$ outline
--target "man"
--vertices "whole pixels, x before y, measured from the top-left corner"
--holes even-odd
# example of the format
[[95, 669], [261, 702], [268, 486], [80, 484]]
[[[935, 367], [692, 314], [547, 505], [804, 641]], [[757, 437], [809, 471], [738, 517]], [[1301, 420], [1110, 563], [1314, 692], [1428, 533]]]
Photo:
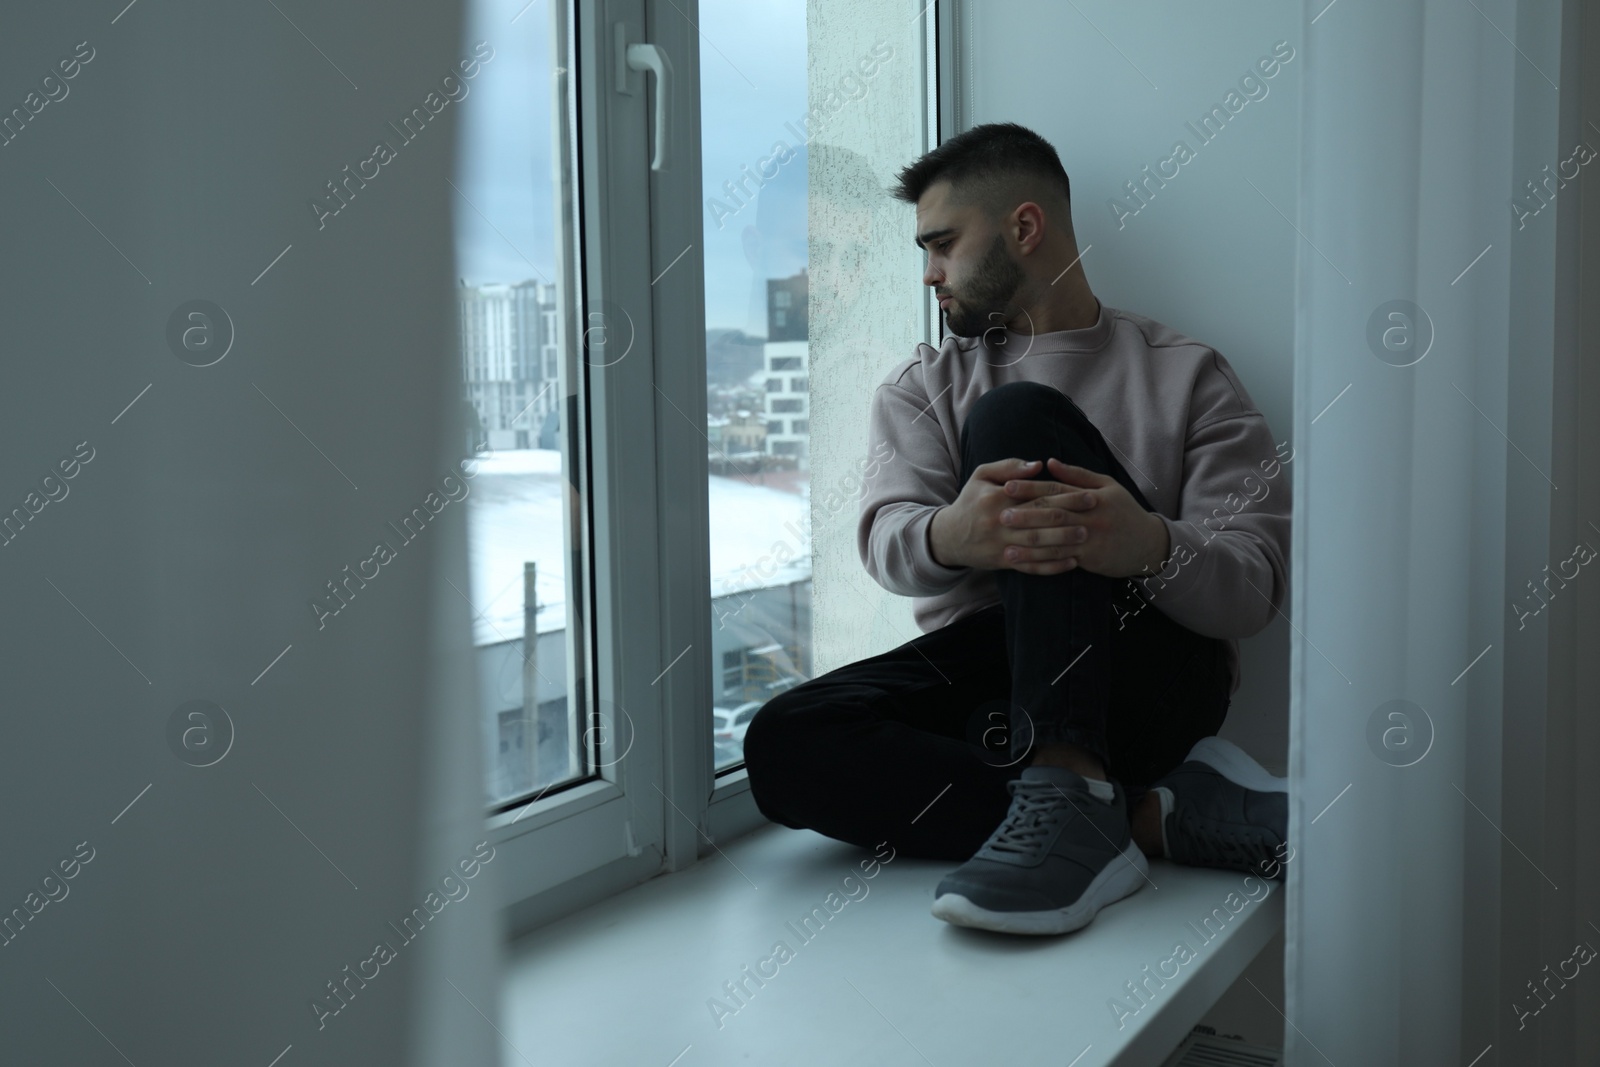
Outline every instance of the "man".
[[1262, 630], [1286, 594], [1290, 493], [1268, 425], [1222, 355], [1146, 317], [1104, 306], [1089, 289], [1070, 222], [1070, 183], [1054, 149], [1030, 129], [1009, 123], [983, 125], [958, 135], [903, 170], [893, 195], [916, 206], [916, 244], [928, 253], [924, 283], [935, 288], [952, 336], [893, 367], [872, 398], [873, 454], [890, 456], [866, 480], [857, 537], [865, 569], [890, 592], [913, 597], [921, 638], [809, 681], [768, 702], [751, 723], [744, 747], [753, 797], [769, 819], [869, 847], [887, 839], [907, 855], [968, 860], [939, 884], [932, 913], [955, 924], [1028, 935], [1071, 932], [1148, 881], [1146, 855], [1262, 873], [1277, 867], [1287, 835], [1287, 786], [1217, 734], [1239, 680], [1236, 640]]

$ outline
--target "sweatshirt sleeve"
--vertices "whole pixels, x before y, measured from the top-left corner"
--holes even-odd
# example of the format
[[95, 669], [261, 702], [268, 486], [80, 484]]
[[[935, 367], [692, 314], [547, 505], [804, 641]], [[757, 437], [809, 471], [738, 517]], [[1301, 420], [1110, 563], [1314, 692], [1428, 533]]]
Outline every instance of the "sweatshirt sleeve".
[[858, 548], [864, 567], [872, 578], [892, 594], [925, 598], [952, 590], [969, 574], [970, 567], [949, 568], [933, 560], [928, 538], [932, 516], [940, 507], [953, 503], [959, 493], [959, 468], [922, 383], [920, 362], [912, 361], [895, 369], [873, 395], [869, 424], [869, 444], [876, 455], [888, 451], [887, 459], [866, 471], [857, 532]]
[[1279, 611], [1286, 595], [1292, 497], [1285, 459], [1276, 448], [1264, 416], [1253, 410], [1210, 419], [1192, 430], [1186, 442], [1178, 518], [1160, 515], [1171, 539], [1171, 553], [1156, 576], [1141, 580], [1153, 604], [1171, 619], [1203, 635], [1220, 638], [1245, 638], [1262, 630]]

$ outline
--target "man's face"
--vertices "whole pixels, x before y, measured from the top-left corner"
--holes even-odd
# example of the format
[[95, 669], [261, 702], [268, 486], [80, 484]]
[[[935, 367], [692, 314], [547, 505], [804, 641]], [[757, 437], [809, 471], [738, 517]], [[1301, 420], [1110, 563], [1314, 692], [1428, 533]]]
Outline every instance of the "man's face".
[[978, 204], [954, 207], [949, 204], [950, 183], [935, 182], [917, 203], [917, 242], [928, 254], [923, 280], [940, 297], [949, 332], [962, 337], [979, 336], [987, 329], [1007, 325], [1018, 310], [1013, 302], [1026, 274], [1010, 253], [1005, 235], [987, 220]]

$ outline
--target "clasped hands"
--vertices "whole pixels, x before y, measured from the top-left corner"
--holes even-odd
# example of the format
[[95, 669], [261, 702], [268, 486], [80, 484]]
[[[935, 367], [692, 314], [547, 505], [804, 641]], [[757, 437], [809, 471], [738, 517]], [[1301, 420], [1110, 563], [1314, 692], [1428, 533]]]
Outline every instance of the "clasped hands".
[[1053, 480], [1040, 480], [1040, 462], [1011, 458], [978, 465], [954, 502], [935, 511], [928, 537], [935, 560], [946, 566], [1012, 570], [1035, 575], [1057, 574], [1077, 568], [1112, 577], [1124, 577], [1156, 570], [1170, 553], [1169, 535], [1159, 515], [1145, 510], [1115, 478], [1049, 458], [1044, 467]]

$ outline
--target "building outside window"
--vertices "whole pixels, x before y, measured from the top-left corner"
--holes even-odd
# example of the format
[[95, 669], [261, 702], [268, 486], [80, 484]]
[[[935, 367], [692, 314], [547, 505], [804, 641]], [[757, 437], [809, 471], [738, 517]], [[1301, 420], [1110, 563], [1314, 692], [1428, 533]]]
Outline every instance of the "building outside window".
[[475, 445], [497, 451], [530, 448], [531, 435], [557, 407], [563, 391], [556, 386], [556, 286], [531, 279], [515, 283], [461, 284], [458, 294], [464, 397], [477, 419]]
[[[767, 279], [768, 338], [764, 348], [767, 373], [806, 371], [809, 343], [807, 339], [805, 310], [808, 292], [808, 274], [804, 267], [789, 277]], [[786, 414], [809, 415], [807, 376], [803, 373], [767, 379], [766, 411], [769, 415]], [[785, 433], [780, 420], [771, 420], [781, 425], [775, 433], [769, 428], [766, 447], [772, 456], [794, 457], [799, 470], [808, 469], [808, 434], [795, 431], [792, 420]]]

